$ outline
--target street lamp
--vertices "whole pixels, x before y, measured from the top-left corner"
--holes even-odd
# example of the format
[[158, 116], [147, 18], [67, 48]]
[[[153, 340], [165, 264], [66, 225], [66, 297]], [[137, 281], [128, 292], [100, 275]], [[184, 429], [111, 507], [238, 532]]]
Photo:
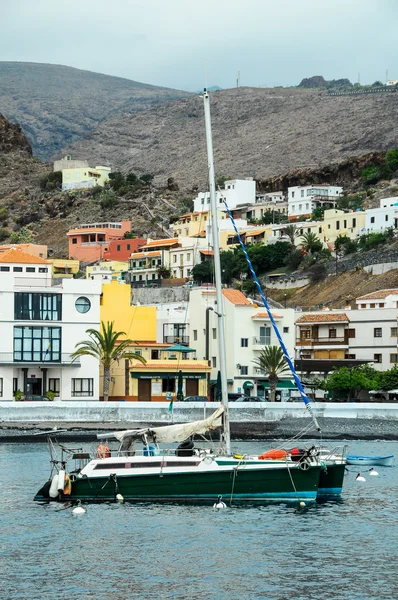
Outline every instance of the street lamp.
[[285, 292], [284, 297], [284, 308], [286, 309], [287, 294]]

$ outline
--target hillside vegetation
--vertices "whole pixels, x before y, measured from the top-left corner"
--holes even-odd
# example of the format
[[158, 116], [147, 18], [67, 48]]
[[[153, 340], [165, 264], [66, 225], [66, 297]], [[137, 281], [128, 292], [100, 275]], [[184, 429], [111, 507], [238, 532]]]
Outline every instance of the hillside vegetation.
[[[221, 176], [239, 178], [252, 176], [260, 180], [304, 169], [312, 170], [339, 163], [346, 158], [398, 147], [398, 131], [395, 125], [398, 115], [398, 104], [396, 94], [373, 94], [349, 97], [331, 97], [322, 91], [299, 89], [274, 89], [240, 88], [215, 92], [211, 96], [211, 105], [216, 173]], [[85, 138], [77, 141], [67, 149], [73, 156], [86, 157], [91, 161], [109, 162], [120, 170], [142, 173], [153, 172], [156, 182], [172, 175], [185, 190], [197, 186], [204, 190], [207, 183], [207, 166], [203, 101], [199, 96], [194, 96], [121, 118], [117, 116], [102, 123]]]
[[16, 62], [0, 62], [0, 110], [11, 121], [20, 123], [33, 148], [34, 154], [43, 159], [50, 157], [60, 149], [83, 137], [103, 120], [117, 114], [123, 119], [124, 114], [129, 114], [191, 95], [186, 92], [159, 87], [125, 79], [59, 65]]

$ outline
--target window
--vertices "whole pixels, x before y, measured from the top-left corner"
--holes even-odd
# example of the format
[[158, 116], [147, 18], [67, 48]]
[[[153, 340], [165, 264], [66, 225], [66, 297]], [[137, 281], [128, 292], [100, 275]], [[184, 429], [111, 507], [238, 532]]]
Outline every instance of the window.
[[4, 396], [3, 395], [3, 378], [0, 378], [0, 397]]
[[72, 238], [72, 244], [77, 244], [77, 238]]
[[48, 383], [48, 390], [53, 392], [55, 396], [59, 397], [60, 395], [60, 379], [58, 378], [49, 378]]
[[152, 348], [151, 353], [151, 359], [154, 360], [158, 360], [159, 358], [159, 350], [153, 350]]
[[388, 216], [386, 213], [385, 217], [385, 221], [388, 221]]
[[336, 230], [339, 230], [340, 228], [340, 222], [338, 221], [336, 221]]
[[258, 341], [259, 344], [264, 345], [270, 345], [271, 341], [271, 329], [272, 328], [263, 326], [264, 327], [260, 327], [260, 337]]
[[216, 328], [213, 328], [212, 331], [212, 337], [214, 340], [217, 339], [217, 332]]
[[384, 308], [385, 304], [383, 303], [379, 303], [379, 308]]
[[241, 366], [241, 371], [240, 369], [241, 375], [248, 375], [248, 366]]
[[337, 330], [334, 328], [329, 328], [329, 338], [336, 338], [337, 336]]
[[130, 250], [130, 246], [132, 245], [128, 244], [127, 245], [126, 247], [128, 251]]
[[248, 347], [248, 338], [241, 338], [241, 347]]
[[48, 268], [39, 268], [38, 271], [40, 273], [48, 273]]
[[375, 303], [370, 303], [370, 308], [375, 308], [376, 304], [375, 306]]
[[72, 378], [72, 391], [71, 395], [75, 397], [78, 396], [82, 396], [86, 397], [89, 396], [93, 396], [93, 389], [94, 385], [93, 384], [94, 380], [91, 378], [80, 378], [82, 379]]
[[348, 338], [354, 338], [356, 337], [356, 333], [355, 329], [351, 329], [353, 328], [349, 329], [348, 330]]
[[391, 327], [390, 331], [391, 333], [390, 332], [391, 337], [397, 337], [397, 327]]
[[135, 352], [134, 353], [140, 356], [142, 356], [142, 351], [138, 349], [133, 351]]
[[13, 394], [15, 394], [15, 393], [18, 389], [18, 378], [13, 378]]
[[289, 333], [289, 327], [283, 327], [283, 333]]
[[303, 339], [310, 339], [311, 337], [311, 330], [309, 329], [301, 329], [300, 332], [300, 338]]
[[62, 294], [55, 294], [20, 292], [16, 292], [14, 295], [14, 316], [15, 320], [41, 320], [56, 321], [62, 319]]
[[171, 378], [167, 379], [163, 379], [162, 382], [162, 392], [175, 392], [175, 378]]
[[120, 251], [121, 247], [119, 243], [117, 246], [117, 251]]
[[295, 196], [295, 192], [293, 190], [292, 192], [292, 198], [296, 197]]
[[352, 221], [352, 227], [356, 227], [356, 218], [353, 218]]
[[375, 339], [377, 336], [378, 338], [382, 337], [382, 328], [374, 328], [374, 335]]
[[301, 190], [301, 197], [304, 197], [304, 190]]
[[392, 353], [394, 354], [390, 354], [390, 363], [394, 363], [394, 364], [398, 362], [398, 354], [396, 353]]
[[25, 362], [60, 362], [61, 358], [61, 327], [24, 327], [14, 326], [14, 360]]
[[374, 354], [374, 362], [377, 363], [382, 363], [382, 354]]
[[216, 368], [217, 364], [217, 360], [216, 357], [212, 357], [212, 367], [215, 368]]
[[13, 272], [22, 272], [23, 270], [23, 268], [21, 267], [13, 267]]
[[11, 271], [10, 270], [10, 267], [5, 266], [1, 266], [0, 269], [0, 271], [7, 272]]
[[343, 226], [345, 230], [347, 227], [347, 220], [343, 220]]
[[26, 267], [25, 271], [28, 273], [35, 273], [36, 270], [35, 267]]
[[375, 223], [375, 217], [371, 217], [370, 221], [371, 223]]
[[177, 261], [177, 256], [175, 255], [173, 255], [173, 262], [176, 263]]
[[191, 254], [189, 253], [187, 253], [187, 261], [188, 263], [191, 259]]
[[361, 303], [360, 308], [365, 309], [366, 308], [366, 304], [362, 304]]
[[75, 306], [77, 311], [82, 314], [86, 313], [90, 310], [91, 306], [91, 304], [89, 300], [85, 297], [80, 297], [75, 301]]
[[355, 360], [356, 358], [356, 354], [346, 354], [345, 357], [345, 359], [350, 359]]

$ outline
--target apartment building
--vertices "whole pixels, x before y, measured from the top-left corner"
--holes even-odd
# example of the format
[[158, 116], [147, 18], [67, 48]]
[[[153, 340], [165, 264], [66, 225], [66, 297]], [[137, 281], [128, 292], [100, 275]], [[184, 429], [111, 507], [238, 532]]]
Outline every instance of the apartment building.
[[19, 251], [11, 250], [0, 256], [1, 301], [0, 306], [0, 398], [11, 401], [17, 392], [31, 398], [45, 396], [48, 391], [54, 392], [55, 399], [66, 400], [99, 399], [99, 364], [97, 359], [87, 356], [74, 361], [71, 357], [77, 342], [87, 339], [86, 329], [99, 328], [100, 284], [92, 281], [64, 279], [61, 285], [51, 286], [51, 263]]
[[321, 206], [329, 208], [334, 208], [338, 198], [343, 195], [343, 188], [338, 186], [320, 185], [311, 185], [309, 186], [296, 186], [288, 188], [288, 215], [289, 221], [294, 221], [300, 218], [309, 218], [316, 207]]
[[[110, 243], [115, 240], [119, 240], [121, 245], [124, 239], [124, 234], [131, 231], [131, 221], [122, 221], [120, 222], [112, 222], [84, 224], [77, 228], [67, 231], [68, 241], [69, 258], [77, 259], [84, 262], [93, 262], [105, 259], [103, 254], [108, 253]], [[132, 239], [128, 241], [132, 244]]]
[[[254, 204], [256, 201], [256, 182], [251, 178], [242, 180], [238, 180], [238, 179], [225, 181], [223, 190], [216, 190], [216, 201], [218, 209], [222, 211], [226, 211], [224, 199], [231, 210], [240, 204]], [[201, 212], [208, 211], [210, 207], [210, 192], [200, 192], [194, 200], [194, 212]]]
[[[252, 362], [266, 345], [278, 345], [278, 341], [266, 312], [246, 298], [240, 291], [232, 289], [223, 289], [223, 298], [227, 344], [226, 347], [228, 392], [242, 392], [248, 395], [268, 396], [269, 388], [267, 379]], [[211, 382], [215, 384], [219, 367], [217, 312], [221, 309], [217, 306], [215, 288], [200, 288], [190, 291], [190, 346], [196, 349], [198, 359], [209, 359], [211, 366]], [[294, 356], [294, 309], [279, 309], [272, 313], [283, 336], [289, 355]], [[278, 386], [280, 399], [287, 399], [294, 388], [288, 376], [283, 376]]]
[[398, 197], [393, 197], [380, 200], [380, 206], [377, 208], [365, 210], [365, 229], [366, 233], [375, 232], [381, 232], [387, 229], [392, 228], [396, 229], [398, 225]]
[[103, 187], [108, 180], [112, 168], [105, 166], [96, 166], [95, 168], [87, 167], [63, 168], [62, 171], [62, 191], [91, 188], [97, 186]]

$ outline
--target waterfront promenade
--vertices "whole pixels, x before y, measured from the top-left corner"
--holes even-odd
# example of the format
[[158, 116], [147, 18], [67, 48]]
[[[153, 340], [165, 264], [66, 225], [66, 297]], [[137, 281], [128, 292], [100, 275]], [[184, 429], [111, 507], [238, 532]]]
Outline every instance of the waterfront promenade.
[[[213, 403], [175, 403], [171, 414], [168, 403], [142, 402], [138, 403], [122, 402], [0, 402], [0, 439], [15, 435], [20, 431], [45, 430], [55, 427], [79, 432], [79, 437], [92, 436], [97, 431], [131, 428], [149, 425], [159, 425], [203, 419], [216, 409], [219, 404]], [[398, 439], [398, 403], [385, 404], [377, 403], [312, 403], [313, 409], [319, 421], [324, 439]], [[299, 402], [279, 403], [230, 403], [231, 436], [236, 439], [264, 439], [287, 438], [295, 435], [311, 422], [311, 418], [303, 404]], [[317, 437], [313, 429], [306, 434], [307, 438]]]

